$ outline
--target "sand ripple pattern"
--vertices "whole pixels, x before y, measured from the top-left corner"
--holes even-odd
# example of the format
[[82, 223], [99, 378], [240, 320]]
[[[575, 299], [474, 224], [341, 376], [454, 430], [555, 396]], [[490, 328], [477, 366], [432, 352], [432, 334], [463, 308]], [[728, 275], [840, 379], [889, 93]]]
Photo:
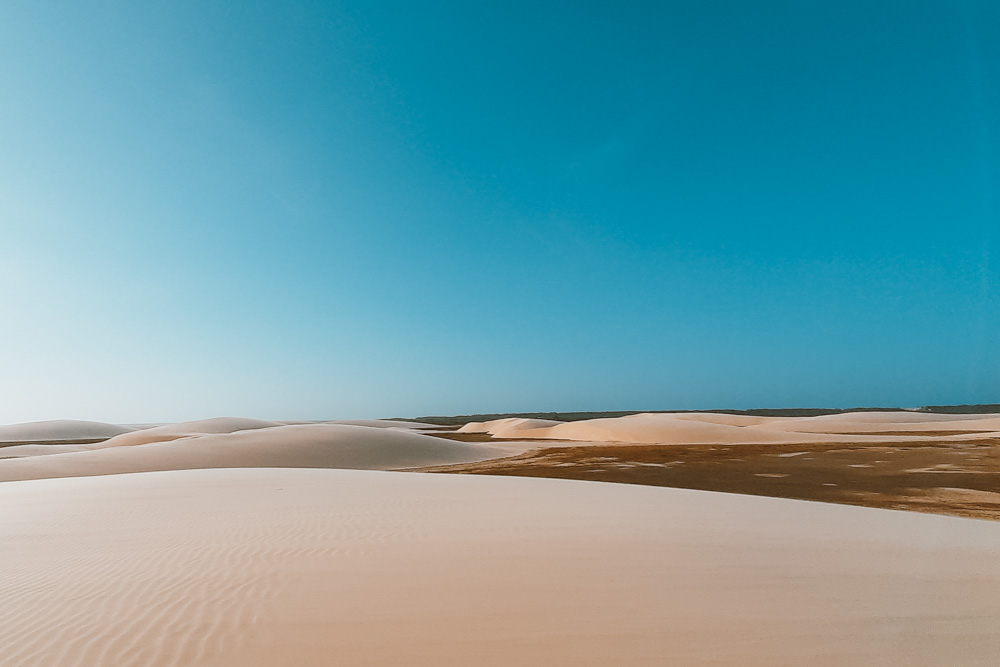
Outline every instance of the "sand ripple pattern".
[[[374, 523], [367, 512], [343, 502], [320, 508], [297, 504], [294, 492], [262, 483], [260, 492], [274, 499], [252, 522], [245, 521], [246, 510], [226, 507], [226, 494], [218, 494], [218, 507], [171, 507], [161, 511], [130, 511], [128, 493], [142, 493], [127, 476], [118, 478], [121, 496], [77, 504], [63, 492], [54, 498], [39, 496], [37, 505], [7, 503], [0, 492], [0, 662], [7, 667], [189, 666], [213, 663], [212, 657], [235, 651], [250, 634], [268, 603], [281, 590], [283, 573], [312, 559], [352, 559], [362, 557], [384, 544], [417, 537], [411, 528], [382, 513]], [[64, 536], [51, 548], [43, 548], [50, 534]]]
[[994, 667], [1000, 663], [1000, 530], [994, 522], [678, 489], [555, 480], [366, 471], [256, 468], [179, 471], [0, 483], [0, 667], [260, 667], [332, 664], [406, 667], [544, 665], [737, 665], [741, 667], [877, 665], [891, 667], [950, 665]]

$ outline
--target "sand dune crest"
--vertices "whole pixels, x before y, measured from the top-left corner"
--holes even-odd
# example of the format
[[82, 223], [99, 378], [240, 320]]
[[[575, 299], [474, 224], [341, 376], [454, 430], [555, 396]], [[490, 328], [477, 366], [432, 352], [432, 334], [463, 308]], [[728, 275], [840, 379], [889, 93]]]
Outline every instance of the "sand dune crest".
[[185, 435], [181, 432], [160, 431], [151, 441], [143, 442], [144, 431], [121, 436], [127, 443], [114, 439], [105, 447], [70, 453], [0, 460], [0, 481], [5, 481], [206, 468], [262, 467], [373, 469], [407, 468], [477, 461], [505, 455], [505, 451], [482, 443], [468, 443], [442, 439], [398, 429], [335, 424], [300, 424], [269, 427], [262, 426], [233, 432]]
[[[1000, 431], [1000, 418], [995, 415], [964, 415], [962, 420], [952, 420], [953, 415], [930, 415], [918, 413], [867, 413], [863, 412], [804, 418], [751, 417], [710, 413], [643, 413], [614, 418], [605, 418], [566, 422], [548, 422], [544, 420], [506, 419], [467, 424], [459, 431], [488, 433], [496, 437], [513, 437], [595, 442], [612, 442], [654, 444], [762, 444], [844, 442], [862, 443], [891, 442], [919, 439], [930, 433], [937, 438], [968, 439], [976, 436], [960, 435], [964, 432], [988, 434]], [[956, 435], [941, 435], [941, 431], [954, 431]]]
[[211, 434], [226, 434], [241, 431], [284, 426], [281, 422], [268, 421], [244, 418], [222, 417], [202, 420], [170, 424], [144, 429], [116, 437], [104, 444], [109, 447], [142, 445], [157, 442], [162, 442], [187, 437]]

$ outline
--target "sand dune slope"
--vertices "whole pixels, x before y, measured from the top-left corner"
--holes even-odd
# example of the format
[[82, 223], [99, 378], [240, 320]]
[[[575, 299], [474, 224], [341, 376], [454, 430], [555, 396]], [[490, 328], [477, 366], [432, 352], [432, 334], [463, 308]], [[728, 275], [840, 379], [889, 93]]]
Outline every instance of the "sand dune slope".
[[833, 424], [848, 422], [860, 422], [878, 424], [924, 423], [931, 422], [972, 421], [984, 419], [996, 419], [999, 415], [995, 413], [961, 414], [926, 413], [907, 411], [863, 411], [832, 414], [809, 417], [780, 417], [770, 418], [772, 422], [803, 422]]
[[26, 667], [356, 665], [458, 666], [626, 665], [995, 666], [1000, 661], [1000, 525], [989, 522], [685, 490], [550, 480], [324, 470], [239, 469], [187, 471], [0, 484], [0, 653], [4, 664]]
[[413, 430], [421, 430], [436, 429], [433, 425], [426, 423], [384, 419], [361, 419], [357, 420], [334, 420], [323, 423], [328, 423], [352, 425], [386, 428]]
[[[515, 437], [582, 441], [677, 444], [808, 442], [822, 441], [828, 438], [821, 434], [805, 434], [751, 429], [723, 422], [707, 421], [672, 414], [644, 413], [615, 418], [606, 418], [560, 423], [534, 428], [519, 428]], [[510, 437], [507, 420], [498, 420], [477, 425], [470, 428], [497, 436]]]
[[99, 422], [75, 420], [52, 420], [0, 426], [0, 443], [7, 442], [29, 442], [91, 440], [108, 438], [136, 430], [130, 427]]
[[773, 431], [785, 431], [823, 433], [844, 433], [911, 432], [918, 434], [923, 431], [972, 431], [991, 432], [1000, 431], [1000, 415], [993, 414], [961, 415], [949, 415], [897, 412], [891, 413], [847, 413], [804, 418], [790, 418], [774, 419], [752, 427], [752, 428]]
[[28, 457], [67, 453], [71, 452], [88, 451], [94, 448], [93, 445], [79, 444], [29, 444], [25, 445], [17, 445], [0, 447], [0, 459], [4, 459]]
[[186, 437], [209, 434], [225, 434], [243, 431], [283, 426], [283, 423], [245, 418], [222, 417], [195, 421], [175, 423], [140, 430], [113, 438], [103, 445], [111, 447], [140, 445], [158, 442], [163, 442]]
[[[954, 415], [929, 415], [909, 413], [849, 413], [813, 418], [776, 418], [706, 413], [643, 413], [614, 418], [605, 418], [568, 422], [546, 422], [542, 420], [504, 419], [487, 422], [474, 422], [461, 427], [460, 432], [485, 432], [497, 437], [537, 438], [574, 441], [673, 444], [761, 444], [847, 442], [889, 442], [919, 439], [925, 434], [945, 431], [990, 433], [1000, 431], [1000, 419], [994, 415], [966, 415], [964, 420], [935, 419]], [[969, 439], [961, 435], [935, 435], [936, 438]]]
[[774, 417], [745, 415], [735, 415], [723, 413], [673, 413], [669, 415], [676, 419], [681, 419], [693, 421], [699, 421], [737, 426], [746, 426], [764, 424], [775, 419]]
[[[488, 444], [455, 442], [402, 430], [338, 424], [303, 424], [251, 428], [230, 433], [200, 434], [182, 437], [175, 432], [161, 432], [152, 436], [167, 439], [126, 446], [116, 437], [106, 447], [78, 452], [0, 460], [0, 482], [19, 480], [205, 468], [258, 467], [378, 469], [404, 468], [477, 461], [504, 455], [503, 451]], [[121, 437], [126, 440], [149, 433], [138, 432]]]
[[485, 422], [470, 422], [457, 430], [462, 433], [488, 433], [493, 436], [502, 438], [521, 437], [532, 437], [523, 434], [530, 432], [537, 432], [541, 429], [546, 429], [564, 423], [553, 420], [518, 418], [504, 418]]
[[638, 414], [614, 419], [599, 419], [567, 423], [547, 429], [548, 437], [572, 440], [599, 440], [644, 443], [687, 444], [744, 442], [771, 442], [788, 437], [784, 435], [775, 435], [765, 432], [755, 432], [730, 424], [686, 419], [667, 414]]

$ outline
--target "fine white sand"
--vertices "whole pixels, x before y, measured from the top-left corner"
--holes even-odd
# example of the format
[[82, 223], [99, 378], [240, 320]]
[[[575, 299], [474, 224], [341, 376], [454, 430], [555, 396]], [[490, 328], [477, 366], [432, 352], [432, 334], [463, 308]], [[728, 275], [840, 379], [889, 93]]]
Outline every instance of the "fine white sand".
[[130, 446], [161, 442], [187, 437], [210, 434], [226, 434], [241, 431], [278, 427], [286, 424], [280, 422], [268, 421], [244, 418], [222, 417], [202, 420], [169, 424], [140, 430], [113, 438], [101, 446], [103, 447]]
[[323, 423], [328, 423], [352, 425], [413, 430], [436, 430], [440, 428], [428, 423], [381, 419], [363, 419], [361, 420], [336, 420]]
[[[152, 429], [119, 436], [85, 451], [0, 460], [0, 481], [7, 481], [184, 469], [251, 467], [382, 469], [406, 468], [476, 461], [507, 455], [505, 450], [486, 443], [468, 443], [442, 439], [398, 429], [335, 424], [308, 424], [268, 426], [251, 425], [248, 430], [182, 435], [192, 431], [191, 423], [176, 426], [173, 430]], [[223, 424], [212, 422], [211, 427], [224, 428]]]
[[[467, 424], [458, 430], [469, 433], [488, 433], [496, 437], [519, 437], [577, 441], [658, 444], [761, 444], [843, 442], [867, 443], [911, 441], [931, 437], [935, 440], [969, 440], [984, 434], [1000, 434], [1000, 415], [934, 415], [904, 412], [888, 413], [847, 413], [820, 417], [802, 418], [753, 417], [707, 413], [645, 413], [616, 418], [605, 418], [562, 423], [539, 420], [505, 419]], [[925, 431], [978, 431], [972, 435], [924, 436]], [[880, 435], [887, 432], [900, 432], [900, 435]]]
[[133, 431], [131, 427], [91, 421], [69, 420], [52, 420], [8, 425], [0, 425], [0, 443], [7, 442], [30, 442], [88, 440], [108, 438]]
[[1000, 414], [948, 415], [901, 412], [883, 413], [848, 413], [805, 418], [790, 418], [774, 419], [753, 428], [802, 432], [829, 433], [866, 433], [896, 431], [906, 431], [919, 434], [920, 431], [974, 431], [993, 432], [1000, 431]]
[[[466, 424], [459, 433], [488, 433], [502, 440], [486, 443], [460, 442], [424, 435], [434, 429], [426, 424], [388, 420], [346, 420], [331, 422], [280, 422], [228, 417], [156, 426], [142, 429], [90, 422], [41, 422], [0, 427], [0, 437], [11, 438], [6, 442], [50, 443], [0, 446], [0, 481], [184, 469], [246, 467], [310, 467], [368, 469], [396, 469], [470, 462], [513, 455], [544, 445], [537, 440], [568, 441], [581, 445], [615, 443], [656, 444], [803, 444], [831, 442], [886, 444], [921, 441], [962, 442], [984, 437], [1000, 437], [1000, 415], [940, 415], [906, 412], [885, 413], [852, 413], [806, 418], [755, 417], [707, 413], [653, 413], [571, 422], [514, 418]], [[55, 444], [51, 441], [93, 440], [100, 433], [109, 439], [88, 444]]]
[[533, 437], [525, 433], [534, 433], [564, 423], [553, 420], [518, 418], [504, 418], [485, 422], [470, 422], [457, 430], [463, 433], [488, 433], [494, 437], [503, 438]]
[[243, 469], [183, 471], [0, 484], [0, 653], [4, 664], [24, 667], [353, 665], [430, 666], [638, 665], [989, 666], [1000, 664], [1000, 525], [983, 521], [697, 491], [573, 481], [328, 470]]

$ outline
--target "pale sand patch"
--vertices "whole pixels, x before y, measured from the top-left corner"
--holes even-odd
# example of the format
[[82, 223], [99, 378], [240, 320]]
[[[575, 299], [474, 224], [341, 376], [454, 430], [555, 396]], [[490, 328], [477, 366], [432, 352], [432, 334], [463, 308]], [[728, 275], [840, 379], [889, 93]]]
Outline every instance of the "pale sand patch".
[[411, 430], [438, 430], [442, 427], [436, 425], [419, 422], [412, 422], [399, 420], [377, 419], [361, 419], [359, 420], [334, 420], [322, 422], [327, 423], [366, 426], [382, 428], [391, 428]]
[[1000, 414], [975, 414], [953, 415], [899, 412], [857, 412], [813, 417], [785, 418], [777, 418], [752, 427], [759, 430], [823, 433], [848, 433], [911, 432], [918, 435], [922, 432], [970, 431], [989, 432], [1000, 432]]
[[775, 419], [774, 417], [741, 415], [733, 415], [722, 413], [672, 413], [671, 416], [677, 419], [696, 421], [736, 426], [746, 426], [763, 424]]
[[963, 422], [983, 420], [1000, 419], [1000, 415], [993, 413], [951, 414], [939, 413], [926, 413], [907, 411], [860, 411], [808, 417], [772, 417], [772, 423], [787, 422], [823, 423], [831, 424], [850, 423], [894, 424], [917, 423], [950, 422]]
[[444, 665], [889, 665], [1000, 665], [1000, 526], [991, 522], [687, 490], [568, 481], [325, 470], [245, 469], [188, 471], [0, 484], [0, 651], [5, 664], [29, 666]]
[[109, 438], [136, 430], [131, 427], [99, 422], [75, 420], [53, 420], [6, 425], [0, 425], [0, 443], [11, 442], [21, 443], [53, 441], [73, 441], [78, 440], [85, 441]]
[[459, 433], [487, 433], [500, 438], [512, 437], [577, 441], [595, 441], [646, 444], [802, 444], [832, 442], [866, 443], [916, 441], [959, 441], [991, 436], [1000, 437], [1000, 418], [995, 415], [935, 415], [898, 413], [849, 413], [819, 417], [775, 418], [705, 413], [644, 413], [620, 417], [564, 422], [510, 418], [468, 424], [459, 429]]
[[175, 423], [140, 430], [115, 437], [106, 442], [102, 446], [111, 447], [140, 445], [171, 440], [199, 435], [214, 434], [225, 434], [249, 430], [280, 427], [286, 423], [245, 418], [220, 417], [195, 421]]
[[488, 433], [494, 437], [507, 438], [532, 437], [524, 435], [525, 432], [543, 429], [565, 423], [553, 420], [518, 418], [505, 418], [486, 422], [471, 422], [459, 428], [458, 433]]
[[[402, 429], [320, 423], [271, 426], [250, 424], [249, 430], [183, 435], [191, 430], [191, 424], [178, 424], [176, 428], [152, 429], [119, 436], [85, 451], [0, 459], [0, 482], [20, 480], [187, 469], [251, 467], [380, 469], [405, 468], [478, 461], [509, 455], [510, 449], [525, 449], [524, 444], [514, 448], [482, 443], [469, 443], [447, 440]], [[214, 423], [209, 427], [226, 428], [249, 425], [232, 421], [225, 424]]]

